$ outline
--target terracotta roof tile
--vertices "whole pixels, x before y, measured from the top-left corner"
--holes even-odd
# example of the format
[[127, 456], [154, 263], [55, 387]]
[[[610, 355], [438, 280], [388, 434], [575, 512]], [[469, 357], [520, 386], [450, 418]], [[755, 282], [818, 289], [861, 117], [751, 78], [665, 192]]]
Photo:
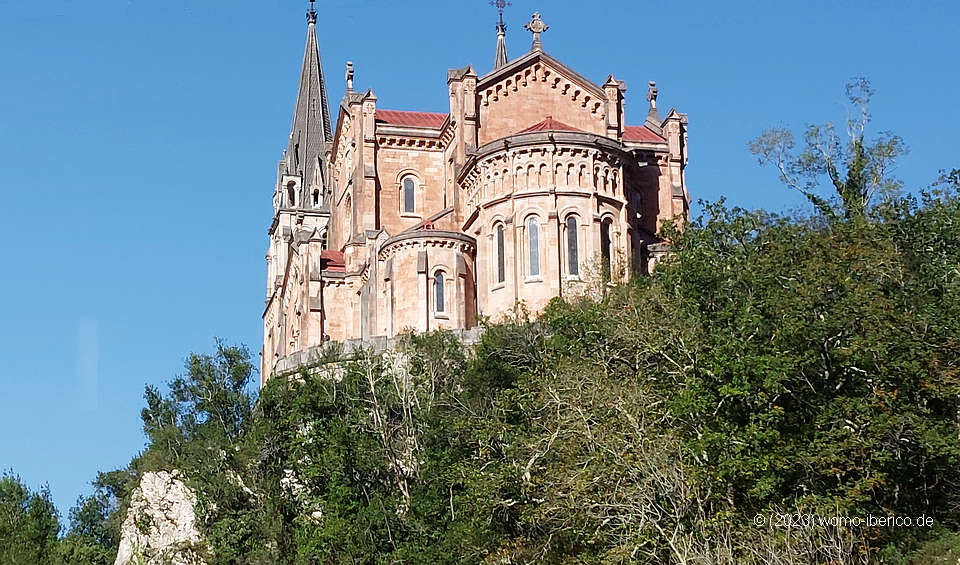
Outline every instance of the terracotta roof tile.
[[322, 250], [320, 255], [322, 267], [320, 268], [336, 271], [340, 271], [344, 270], [345, 264], [344, 254], [341, 252], [330, 250]]
[[661, 143], [666, 141], [665, 139], [645, 126], [627, 126], [624, 128], [623, 139], [625, 141]]
[[525, 133], [545, 131], [564, 131], [581, 132], [582, 130], [555, 120], [552, 116], [547, 116], [544, 120], [534, 125], [519, 132], [520, 133]]
[[413, 127], [432, 128], [440, 128], [447, 119], [447, 114], [424, 112], [389, 110], [383, 110], [377, 109], [375, 116], [375, 122], [393, 125]]

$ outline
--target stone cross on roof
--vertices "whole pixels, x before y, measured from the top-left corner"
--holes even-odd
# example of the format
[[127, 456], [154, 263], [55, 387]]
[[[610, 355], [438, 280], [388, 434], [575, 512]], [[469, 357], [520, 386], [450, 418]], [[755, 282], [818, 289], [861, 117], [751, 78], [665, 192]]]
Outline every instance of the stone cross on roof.
[[317, 14], [315, 10], [314, 4], [315, 0], [310, 0], [310, 7], [307, 13], [307, 19], [308, 23], [316, 24], [317, 20]]
[[533, 50], [538, 51], [542, 50], [542, 46], [540, 38], [540, 34], [548, 30], [549, 26], [542, 21], [539, 12], [535, 12], [532, 16], [532, 20], [525, 25], [525, 29], [533, 33]]

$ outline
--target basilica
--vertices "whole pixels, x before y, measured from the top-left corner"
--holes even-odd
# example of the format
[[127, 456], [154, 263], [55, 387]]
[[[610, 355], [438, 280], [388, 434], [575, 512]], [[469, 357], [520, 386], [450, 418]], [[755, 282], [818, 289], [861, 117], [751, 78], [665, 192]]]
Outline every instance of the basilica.
[[481, 317], [495, 320], [520, 308], [535, 314], [552, 298], [576, 294], [594, 271], [602, 277], [617, 272], [636, 275], [648, 272], [668, 248], [660, 235], [664, 221], [688, 217], [689, 195], [685, 181], [687, 117], [673, 109], [660, 115], [656, 83], [644, 84], [646, 120], [632, 126], [625, 123], [626, 84], [611, 73], [602, 84], [594, 83], [549, 54], [543, 45], [549, 25], [536, 13], [525, 27], [532, 37], [529, 50], [513, 60], [508, 57], [502, 3], [492, 69], [477, 69], [471, 65], [446, 71], [449, 108], [443, 113], [388, 109], [371, 90], [355, 90], [353, 63], [346, 63], [344, 96], [331, 114], [316, 32], [317, 14], [312, 4], [307, 16], [307, 38], [289, 141], [278, 167], [269, 240], [261, 379], [265, 383], [282, 359], [327, 342], [476, 326]]

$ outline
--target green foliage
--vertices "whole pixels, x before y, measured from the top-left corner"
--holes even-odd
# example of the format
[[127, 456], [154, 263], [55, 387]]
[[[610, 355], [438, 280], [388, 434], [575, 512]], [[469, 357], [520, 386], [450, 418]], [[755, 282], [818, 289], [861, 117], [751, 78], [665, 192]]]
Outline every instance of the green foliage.
[[[109, 563], [114, 555], [124, 504], [142, 471], [178, 469], [197, 493], [207, 559], [212, 563], [836, 563], [933, 563], [956, 558], [960, 511], [960, 199], [954, 172], [919, 197], [885, 198], [851, 221], [812, 217], [785, 217], [711, 204], [702, 217], [671, 233], [673, 253], [654, 273], [589, 297], [553, 301], [535, 321], [524, 315], [486, 328], [480, 342], [467, 349], [449, 332], [401, 336], [396, 352], [332, 358], [295, 376], [272, 378], [256, 401], [247, 390], [254, 373], [246, 350], [218, 345], [213, 355], [193, 355], [167, 392], [149, 388], [143, 422], [151, 444], [126, 470], [101, 475], [71, 513], [71, 527], [58, 543], [59, 523], [46, 491], [31, 493], [13, 476], [0, 480], [0, 562]], [[832, 516], [931, 516], [937, 528], [756, 527], [753, 517], [801, 512]]]
[[187, 373], [174, 379], [169, 385], [170, 395], [163, 395], [156, 387], [147, 386], [145, 392], [146, 406], [141, 413], [145, 432], [150, 441], [144, 464], [153, 468], [188, 469], [209, 464], [210, 459], [221, 460], [227, 455], [214, 451], [224, 446], [235, 443], [243, 436], [252, 411], [254, 396], [247, 390], [254, 371], [245, 347], [226, 346], [217, 339], [215, 355], [190, 354], [186, 362]]
[[49, 489], [45, 486], [33, 493], [17, 476], [10, 473], [4, 473], [0, 478], [0, 564], [45, 563], [55, 561], [60, 527], [58, 512], [51, 501]]
[[[149, 389], [143, 423], [152, 443], [131, 470], [180, 469], [199, 496], [203, 529], [212, 563], [768, 563], [917, 563], [951, 555], [960, 521], [960, 370], [960, 205], [954, 175], [945, 174], [935, 190], [915, 198], [886, 198], [847, 222], [834, 217], [784, 217], [712, 204], [702, 217], [670, 233], [674, 253], [651, 275], [577, 299], [553, 301], [536, 321], [525, 315], [486, 328], [480, 342], [467, 349], [448, 332], [401, 336], [396, 352], [331, 358], [297, 375], [271, 379], [255, 404], [246, 389], [253, 371], [245, 351], [221, 345], [213, 356], [191, 356], [186, 375], [172, 382], [169, 394]], [[753, 516], [800, 512], [830, 515], [931, 515], [940, 529], [757, 528]], [[130, 491], [130, 473], [103, 477], [97, 495], [80, 501], [69, 539], [111, 540], [110, 515], [103, 510]]]
[[71, 525], [61, 544], [60, 554], [65, 563], [90, 564], [108, 564], [113, 562], [120, 539], [119, 533], [121, 516], [114, 512], [118, 499], [108, 491], [102, 481], [104, 476], [102, 473], [94, 483], [96, 491], [87, 497], [81, 496], [70, 512]]
[[[345, 358], [336, 347], [302, 373], [272, 378], [256, 398], [249, 390], [254, 371], [247, 349], [218, 343], [212, 355], [192, 354], [167, 392], [148, 386], [142, 416], [149, 447], [127, 469], [99, 475], [92, 495], [79, 499], [65, 537], [58, 541], [59, 521], [45, 489], [33, 494], [12, 474], [0, 478], [0, 562], [111, 563], [127, 501], [142, 471], [179, 470], [198, 495], [200, 523], [207, 547], [199, 549], [210, 563], [579, 563], [868, 563], [913, 564], [957, 561], [960, 542], [960, 170], [944, 171], [932, 189], [915, 197], [895, 197], [898, 184], [885, 176], [891, 162], [904, 151], [900, 138], [887, 134], [872, 142], [864, 140], [870, 85], [860, 79], [846, 93], [860, 115], [846, 124], [851, 138], [842, 145], [832, 125], [809, 127], [799, 154], [788, 131], [768, 131], [751, 145], [763, 162], [777, 163], [785, 182], [803, 192], [817, 208], [811, 217], [781, 216], [709, 203], [692, 223], [665, 228], [673, 250], [652, 275], [613, 285], [599, 268], [595, 291], [578, 298], [554, 299], [536, 320], [525, 314], [485, 328], [479, 343], [467, 348], [448, 332], [401, 336], [396, 351]], [[754, 518], [798, 513], [825, 516], [931, 516], [937, 528], [756, 526]], [[825, 174], [836, 190], [836, 199], [817, 195], [817, 181]]]
[[808, 126], [803, 136], [803, 148], [797, 153], [793, 133], [783, 128], [775, 128], [765, 131], [749, 143], [750, 151], [757, 155], [761, 164], [773, 164], [779, 169], [781, 181], [800, 192], [826, 217], [833, 218], [835, 213], [830, 197], [818, 195], [819, 180], [825, 175], [833, 187], [844, 217], [848, 219], [862, 217], [875, 195], [889, 196], [898, 192], [902, 186], [900, 182], [887, 176], [893, 163], [908, 150], [900, 137], [884, 131], [873, 141], [866, 140], [865, 131], [870, 120], [869, 103], [874, 91], [866, 78], [859, 77], [845, 86], [846, 95], [852, 107], [852, 115], [845, 124], [848, 140], [842, 142], [833, 123]]

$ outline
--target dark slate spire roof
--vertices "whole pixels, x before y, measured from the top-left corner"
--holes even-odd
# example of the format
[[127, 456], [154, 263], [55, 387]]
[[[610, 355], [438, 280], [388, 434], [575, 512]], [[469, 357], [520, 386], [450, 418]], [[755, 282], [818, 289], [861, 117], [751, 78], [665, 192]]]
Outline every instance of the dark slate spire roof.
[[291, 129], [289, 144], [286, 154], [286, 169], [289, 174], [298, 174], [302, 176], [304, 191], [315, 184], [322, 187], [324, 183], [322, 168], [317, 167], [318, 157], [322, 161], [326, 144], [332, 140], [332, 129], [326, 90], [316, 35], [316, 24], [317, 16], [311, 1], [311, 8], [307, 14], [308, 30], [305, 50], [299, 82], [299, 87]]
[[501, 20], [497, 27], [497, 42], [494, 69], [495, 70], [507, 65], [508, 59], [505, 38], [505, 26]]
[[499, 16], [499, 22], [497, 26], [497, 42], [495, 60], [493, 69], [495, 70], [507, 65], [508, 59], [505, 39], [506, 29], [503, 19], [503, 9], [512, 4], [505, 0], [490, 1], [492, 5], [498, 8]]

